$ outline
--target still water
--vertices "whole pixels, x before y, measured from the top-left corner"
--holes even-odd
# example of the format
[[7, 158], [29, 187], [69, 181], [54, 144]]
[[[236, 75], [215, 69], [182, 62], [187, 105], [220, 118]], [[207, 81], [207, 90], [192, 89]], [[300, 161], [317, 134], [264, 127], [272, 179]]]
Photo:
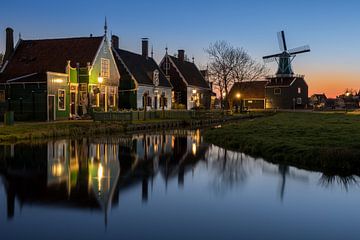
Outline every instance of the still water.
[[326, 176], [321, 173], [306, 171], [283, 165], [277, 165], [239, 153], [230, 151], [205, 143], [199, 130], [194, 131], [177, 131], [154, 134], [144, 134], [123, 138], [59, 140], [31, 145], [24, 144], [0, 146], [0, 239], [267, 239], [360, 239], [360, 199], [359, 178], [355, 176], [344, 177]]

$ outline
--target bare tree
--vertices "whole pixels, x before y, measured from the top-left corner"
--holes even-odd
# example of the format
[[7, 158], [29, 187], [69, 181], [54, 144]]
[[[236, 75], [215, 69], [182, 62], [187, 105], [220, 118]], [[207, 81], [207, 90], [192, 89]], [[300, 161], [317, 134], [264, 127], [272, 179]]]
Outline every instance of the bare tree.
[[267, 73], [267, 69], [264, 64], [257, 63], [256, 61], [252, 59], [248, 53], [242, 48], [234, 47], [225, 41], [218, 41], [213, 44], [210, 44], [209, 48], [205, 50], [209, 55], [210, 60], [209, 65], [209, 72], [214, 86], [219, 90], [220, 94], [220, 98], [222, 103], [224, 102], [223, 93], [226, 97], [226, 102], [230, 109], [232, 109], [232, 100], [229, 96], [230, 89], [235, 82], [240, 82], [246, 80], [254, 80], [263, 77]]

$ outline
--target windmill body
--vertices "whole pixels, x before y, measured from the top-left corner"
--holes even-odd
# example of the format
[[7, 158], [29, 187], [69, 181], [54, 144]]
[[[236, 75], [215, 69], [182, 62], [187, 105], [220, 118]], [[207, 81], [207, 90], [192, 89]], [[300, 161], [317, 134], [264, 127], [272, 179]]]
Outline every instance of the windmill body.
[[308, 101], [308, 86], [303, 75], [295, 74], [292, 67], [292, 64], [296, 56], [303, 53], [310, 52], [310, 47], [307, 45], [288, 50], [284, 31], [278, 32], [278, 37], [280, 52], [272, 55], [264, 56], [263, 58], [266, 63], [271, 62], [276, 62], [278, 66], [275, 75], [267, 77], [268, 83], [265, 88], [266, 96], [266, 108], [287, 109], [293, 109], [306, 108]]

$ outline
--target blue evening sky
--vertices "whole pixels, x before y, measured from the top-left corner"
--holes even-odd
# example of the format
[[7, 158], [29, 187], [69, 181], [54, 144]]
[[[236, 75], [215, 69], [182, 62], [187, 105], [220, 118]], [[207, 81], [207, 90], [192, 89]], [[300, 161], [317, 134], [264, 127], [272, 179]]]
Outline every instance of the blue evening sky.
[[194, 55], [196, 63], [202, 66], [206, 66], [207, 58], [204, 49], [217, 40], [225, 40], [236, 46], [243, 47], [255, 58], [260, 60], [263, 55], [275, 53], [279, 50], [276, 35], [279, 30], [285, 29], [289, 48], [310, 44], [312, 52], [299, 56], [295, 61], [294, 68], [297, 73], [306, 74], [311, 90], [331, 92], [339, 82], [343, 82], [344, 87], [357, 87], [356, 81], [359, 75], [360, 49], [357, 45], [360, 41], [360, 1], [305, 0], [301, 1], [267, 0], [230, 0], [212, 1], [194, 0], [172, 1], [155, 0], [151, 1], [137, 0], [102, 1], [98, 0], [76, 1], [27, 1], [13, 0], [2, 2], [0, 6], [0, 51], [4, 52], [5, 38], [4, 30], [8, 26], [14, 28], [16, 42], [20, 31], [23, 39], [49, 38], [60, 37], [98, 35], [103, 34], [104, 17], [107, 15], [109, 30], [120, 37], [120, 44], [122, 48], [138, 52], [140, 51], [140, 37], [149, 37], [154, 49], [156, 59], [160, 60], [164, 53], [164, 49], [167, 44], [171, 54], [176, 52], [180, 48], [185, 49], [190, 58]]

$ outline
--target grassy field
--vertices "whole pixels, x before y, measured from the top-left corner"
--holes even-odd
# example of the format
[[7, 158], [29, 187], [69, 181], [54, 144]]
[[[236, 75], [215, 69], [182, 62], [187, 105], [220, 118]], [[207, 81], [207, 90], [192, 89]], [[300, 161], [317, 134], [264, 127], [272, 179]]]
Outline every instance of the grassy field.
[[279, 113], [273, 116], [265, 118], [260, 118], [239, 123], [227, 125], [221, 128], [209, 130], [204, 134], [207, 141], [226, 148], [241, 151], [254, 156], [262, 157], [272, 162], [290, 164], [306, 169], [319, 170], [330, 173], [342, 173], [346, 174], [351, 173], [360, 174], [360, 116], [351, 114], [339, 113]]

